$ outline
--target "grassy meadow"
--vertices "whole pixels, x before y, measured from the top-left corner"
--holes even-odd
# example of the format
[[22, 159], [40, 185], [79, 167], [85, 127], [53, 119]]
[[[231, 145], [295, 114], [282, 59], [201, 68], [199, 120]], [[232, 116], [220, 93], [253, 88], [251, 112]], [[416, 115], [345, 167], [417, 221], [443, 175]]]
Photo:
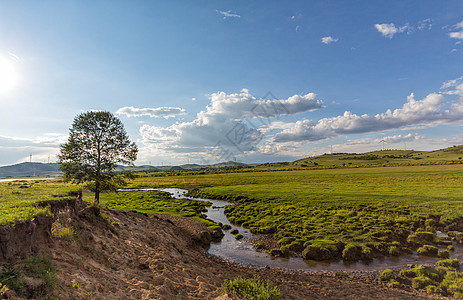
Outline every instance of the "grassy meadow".
[[160, 177], [143, 177], [135, 179], [132, 183], [132, 187], [199, 187], [190, 193], [199, 196], [233, 201], [239, 204], [225, 209], [230, 221], [248, 228], [253, 232], [272, 234], [279, 243], [281, 249], [273, 249], [275, 255], [283, 255], [290, 250], [311, 259], [326, 259], [342, 257], [353, 260], [381, 255], [398, 255], [412, 251], [425, 244], [444, 246], [450, 242], [446, 239], [436, 238], [435, 229], [447, 231], [458, 229], [457, 219], [463, 216], [463, 166], [459, 164], [449, 165], [352, 168], [213, 174]]
[[[35, 215], [44, 214], [48, 214], [47, 208], [36, 206], [37, 202], [51, 200], [57, 200], [56, 196], [67, 194], [69, 191], [79, 189], [74, 185], [64, 183], [57, 181], [35, 181], [32, 179], [28, 181], [8, 182], [0, 183], [0, 225], [11, 223], [18, 221], [30, 221]], [[31, 188], [18, 188], [22, 185], [31, 185]]]

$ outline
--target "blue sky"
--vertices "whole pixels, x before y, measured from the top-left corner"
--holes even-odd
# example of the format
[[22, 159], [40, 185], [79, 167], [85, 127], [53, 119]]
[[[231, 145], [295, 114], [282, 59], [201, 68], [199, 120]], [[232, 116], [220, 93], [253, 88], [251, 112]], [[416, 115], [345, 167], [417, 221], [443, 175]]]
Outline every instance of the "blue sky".
[[153, 1], [7, 1], [0, 1], [0, 166], [28, 160], [31, 153], [37, 162], [55, 161], [61, 143], [65, 141], [74, 116], [89, 110], [107, 110], [119, 117], [140, 150], [136, 164], [154, 164], [213, 163], [226, 160], [246, 162], [289, 161], [312, 155], [333, 152], [361, 152], [381, 149], [383, 139], [386, 148], [399, 149], [433, 150], [463, 143], [462, 125], [463, 109], [463, 1], [167, 1], [160, 3]]

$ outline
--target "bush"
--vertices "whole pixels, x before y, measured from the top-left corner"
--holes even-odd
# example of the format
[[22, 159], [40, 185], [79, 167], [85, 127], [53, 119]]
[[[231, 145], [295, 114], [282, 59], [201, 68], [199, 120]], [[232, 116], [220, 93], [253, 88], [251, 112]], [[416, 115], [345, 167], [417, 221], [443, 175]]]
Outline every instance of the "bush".
[[361, 251], [356, 245], [352, 244], [347, 244], [342, 252], [342, 258], [347, 261], [355, 261], [361, 258]]
[[390, 281], [395, 279], [395, 275], [394, 271], [390, 269], [387, 269], [383, 271], [380, 276], [380, 279], [384, 281]]
[[399, 248], [395, 246], [392, 246], [390, 247], [388, 252], [390, 256], [399, 256], [400, 252]]
[[454, 259], [448, 258], [450, 259], [445, 259], [437, 262], [437, 265], [440, 266], [449, 268], [458, 269], [460, 264], [459, 260], [458, 259]]
[[415, 277], [412, 281], [412, 287], [416, 289], [422, 289], [432, 284], [433, 283], [431, 279], [427, 277], [423, 276], [418, 276], [420, 277]]
[[430, 245], [424, 245], [417, 250], [417, 254], [419, 255], [428, 256], [436, 256], [438, 255], [438, 251], [437, 247]]
[[235, 235], [235, 239], [239, 240], [243, 238], [243, 235], [239, 233]]
[[430, 285], [426, 287], [426, 292], [430, 294], [442, 294], [444, 293], [442, 289], [441, 288], [434, 285]]
[[303, 259], [309, 259], [321, 261], [324, 260], [328, 260], [339, 257], [339, 252], [337, 243], [332, 241], [324, 240], [313, 240], [311, 245], [307, 246], [302, 253]]
[[432, 232], [418, 231], [411, 234], [407, 237], [407, 242], [412, 244], [421, 245], [426, 242], [431, 243], [432, 243], [435, 241], [436, 237], [436, 235]]
[[272, 249], [269, 252], [270, 255], [275, 257], [279, 257], [282, 256], [282, 253], [280, 249], [276, 248]]
[[254, 300], [259, 300], [276, 299], [280, 294], [280, 290], [276, 287], [271, 287], [269, 282], [261, 280], [256, 274], [252, 279], [243, 279], [242, 277], [238, 277], [232, 280], [226, 280], [222, 285], [220, 294], [227, 294], [233, 296]]
[[238, 229], [234, 228], [236, 229], [233, 229], [229, 232], [234, 235], [235, 235], [239, 233]]
[[452, 272], [448, 272], [446, 276], [444, 278], [441, 284], [441, 286], [451, 294], [457, 295], [461, 294], [463, 297], [463, 273]]
[[285, 246], [281, 246], [280, 248], [281, 256], [285, 257], [289, 257], [289, 249]]
[[438, 253], [438, 257], [441, 258], [448, 259], [450, 256], [450, 252], [447, 250], [442, 250], [444, 251], [439, 251]]

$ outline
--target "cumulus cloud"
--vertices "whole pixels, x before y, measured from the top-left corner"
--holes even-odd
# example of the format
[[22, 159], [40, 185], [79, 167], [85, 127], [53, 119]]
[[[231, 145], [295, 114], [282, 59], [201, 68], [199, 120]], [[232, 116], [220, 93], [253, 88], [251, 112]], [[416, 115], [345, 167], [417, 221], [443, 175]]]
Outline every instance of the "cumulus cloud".
[[347, 111], [343, 115], [330, 118], [324, 118], [316, 122], [309, 120], [301, 120], [294, 123], [291, 128], [283, 130], [275, 135], [274, 142], [316, 141], [334, 137], [345, 134], [351, 134], [372, 132], [402, 128], [406, 126], [422, 125], [431, 126], [437, 124], [444, 124], [463, 120], [463, 99], [460, 99], [447, 110], [443, 110], [444, 103], [444, 99], [443, 95], [434, 93], [430, 94], [421, 100], [415, 100], [413, 92], [407, 99], [407, 102], [400, 108], [393, 111], [389, 110], [383, 113], [372, 116], [365, 114], [360, 116]]
[[397, 26], [393, 23], [385, 24], [387, 23], [380, 24], [376, 24], [374, 25], [377, 30], [385, 37], [392, 39], [395, 34], [400, 33], [406, 33], [409, 35], [417, 31], [430, 30], [432, 27], [432, 20], [430, 19], [420, 20], [417, 24], [413, 25], [408, 24], [410, 23], [406, 23], [402, 26]]
[[186, 110], [178, 107], [170, 107], [148, 108], [122, 107], [116, 111], [116, 114], [124, 115], [128, 117], [140, 117], [147, 116], [153, 118], [164, 117], [162, 118], [168, 119], [168, 118], [186, 114]]
[[321, 39], [322, 43], [327, 44], [333, 43], [334, 42], [338, 42], [339, 39], [338, 38], [334, 38], [330, 36], [325, 36], [327, 37], [322, 37]]
[[239, 14], [233, 13], [229, 10], [228, 11], [224, 11], [216, 10], [216, 12], [217, 12], [223, 16], [223, 19], [232, 18], [241, 18], [241, 16]]
[[257, 99], [245, 89], [238, 93], [228, 94], [224, 92], [218, 92], [211, 95], [209, 104], [206, 109], [198, 113], [194, 121], [177, 123], [165, 128], [147, 125], [143, 125], [140, 129], [140, 134], [145, 144], [157, 143], [157, 147], [161, 147], [170, 151], [179, 152], [186, 148], [199, 151], [212, 147], [221, 141], [225, 147], [237, 147], [244, 152], [254, 150], [261, 138], [265, 127], [274, 119], [286, 115], [291, 115], [323, 108], [322, 101], [318, 100], [315, 94], [311, 93], [303, 95], [294, 95], [286, 99]]

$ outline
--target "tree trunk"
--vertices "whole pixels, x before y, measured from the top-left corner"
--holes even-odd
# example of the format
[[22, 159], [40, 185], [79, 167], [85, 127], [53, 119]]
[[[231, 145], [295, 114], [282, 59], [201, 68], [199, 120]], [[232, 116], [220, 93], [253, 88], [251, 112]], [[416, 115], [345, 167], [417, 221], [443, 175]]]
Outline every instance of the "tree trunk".
[[99, 204], [100, 188], [100, 183], [98, 179], [95, 183], [95, 199], [94, 203], [97, 204]]

